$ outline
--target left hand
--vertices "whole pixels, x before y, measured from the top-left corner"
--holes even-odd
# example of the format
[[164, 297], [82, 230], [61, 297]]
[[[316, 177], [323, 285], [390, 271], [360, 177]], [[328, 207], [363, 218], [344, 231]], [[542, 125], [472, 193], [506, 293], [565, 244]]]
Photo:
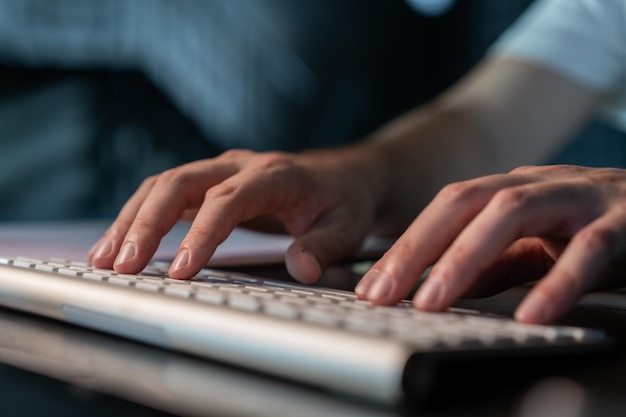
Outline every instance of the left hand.
[[114, 268], [117, 272], [133, 274], [142, 270], [152, 258], [162, 238], [178, 220], [193, 220], [189, 231], [183, 240], [169, 271], [170, 278], [186, 279], [194, 276], [209, 260], [217, 248], [238, 225], [278, 226], [295, 238], [286, 255], [286, 266], [292, 276], [304, 283], [314, 283], [320, 277], [322, 269], [332, 262], [355, 253], [370, 230], [374, 227], [383, 189], [380, 171], [384, 171], [384, 164], [377, 164], [378, 152], [354, 147], [343, 151], [312, 151], [295, 154], [276, 152], [261, 153], [244, 150], [230, 150], [214, 158], [197, 161], [174, 168], [146, 179], [124, 206], [116, 219], [88, 254], [88, 258], [97, 268]]
[[377, 304], [394, 304], [407, 295], [427, 268], [434, 264], [428, 277], [414, 297], [414, 305], [420, 310], [437, 311], [447, 308], [462, 296], [484, 296], [524, 282], [539, 280], [514, 313], [517, 320], [529, 323], [547, 323], [553, 321], [573, 307], [579, 298], [589, 290], [626, 285], [626, 170], [559, 165], [554, 166], [518, 168], [507, 174], [494, 175], [452, 184], [444, 188], [416, 219], [388, 252], [374, 265], [357, 286], [356, 294]]

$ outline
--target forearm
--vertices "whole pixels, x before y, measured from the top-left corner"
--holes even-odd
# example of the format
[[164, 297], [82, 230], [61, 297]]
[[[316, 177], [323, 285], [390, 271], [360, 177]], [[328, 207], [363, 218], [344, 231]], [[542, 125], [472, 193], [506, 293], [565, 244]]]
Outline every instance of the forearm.
[[401, 233], [421, 210], [443, 186], [449, 183], [495, 172], [498, 167], [489, 143], [481, 134], [480, 130], [469, 115], [458, 109], [434, 103], [413, 111], [397, 119], [371, 136], [367, 141], [368, 145], [375, 149], [381, 162], [379, 166], [386, 185], [382, 200], [378, 228], [383, 233]]
[[362, 146], [374, 149], [369, 154], [374, 161], [371, 168], [378, 171], [386, 185], [380, 206], [380, 228], [384, 231], [401, 232], [442, 187], [452, 182], [495, 173], [507, 172], [520, 165], [539, 164], [567, 139], [590, 115], [599, 98], [597, 94], [545, 70], [520, 62], [509, 60], [495, 60], [483, 64], [456, 86], [428, 105], [413, 111], [395, 120], [370, 136]]

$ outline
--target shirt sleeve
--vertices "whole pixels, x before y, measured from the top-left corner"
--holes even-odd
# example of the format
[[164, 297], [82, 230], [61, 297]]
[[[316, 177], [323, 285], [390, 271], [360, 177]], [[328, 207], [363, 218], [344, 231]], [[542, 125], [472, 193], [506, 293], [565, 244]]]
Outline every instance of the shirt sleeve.
[[554, 71], [582, 85], [604, 94], [606, 98], [603, 109], [608, 116], [626, 129], [626, 0], [536, 0], [515, 24], [510, 27], [490, 49], [489, 54], [517, 58]]

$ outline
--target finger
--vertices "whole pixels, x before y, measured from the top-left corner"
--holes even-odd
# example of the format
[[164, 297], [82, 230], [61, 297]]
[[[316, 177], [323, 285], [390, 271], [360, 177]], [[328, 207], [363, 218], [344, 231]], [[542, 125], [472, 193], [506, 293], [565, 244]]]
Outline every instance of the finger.
[[261, 167], [250, 167], [242, 171], [209, 189], [195, 219], [180, 246], [176, 257], [169, 271], [170, 277], [182, 279], [195, 275], [210, 259], [218, 245], [222, 243], [238, 224], [261, 215], [272, 213], [288, 208], [299, 213], [298, 219], [302, 222], [311, 222], [316, 216], [314, 203], [307, 209], [300, 209], [304, 204], [297, 204], [305, 200], [303, 194], [311, 191], [304, 180], [293, 172], [288, 165], [283, 166], [279, 163], [275, 166], [267, 162]]
[[348, 208], [342, 207], [342, 209], [326, 215], [304, 234], [296, 238], [288, 250], [286, 256], [286, 267], [291, 276], [302, 283], [311, 284], [317, 282], [321, 275], [322, 270], [332, 263], [355, 253], [360, 247], [366, 235], [366, 231], [370, 229], [368, 220], [374, 217], [364, 215], [357, 217], [356, 213], [348, 213]]
[[143, 269], [155, 253], [161, 239], [174, 225], [191, 208], [200, 206], [205, 190], [229, 175], [237, 169], [233, 164], [210, 160], [188, 164], [175, 169], [166, 171], [156, 177], [153, 185], [134, 215], [130, 209], [128, 215], [123, 218], [126, 223], [130, 218], [130, 224], [113, 265], [116, 271], [123, 273], [135, 273]]
[[194, 220], [198, 212], [199, 207], [191, 207], [193, 208], [188, 208], [184, 210], [184, 211], [181, 215], [180, 220], [190, 223]]
[[574, 234], [589, 217], [589, 207], [595, 207], [595, 200], [592, 194], [585, 196], [583, 187], [577, 182], [561, 183], [530, 184], [502, 189], [459, 235], [433, 268], [428, 278], [416, 294], [414, 301], [416, 307], [423, 310], [434, 311], [447, 308], [472, 286], [476, 284], [477, 278], [514, 242], [521, 237], [551, 234]]
[[89, 251], [87, 257], [96, 267], [109, 269], [113, 267], [114, 262], [122, 242], [135, 217], [141, 206], [153, 188], [156, 178], [150, 177], [143, 181], [139, 187], [129, 200], [125, 203], [117, 217], [104, 234], [94, 245]]
[[484, 207], [496, 191], [504, 187], [529, 182], [529, 177], [509, 175], [495, 175], [447, 185], [424, 210], [384, 256], [376, 262], [355, 288], [356, 295], [378, 304], [392, 304], [397, 302], [409, 293], [424, 271], [435, 262], [463, 229]]
[[521, 238], [515, 242], [501, 254], [495, 262], [476, 278], [475, 284], [462, 294], [462, 298], [480, 298], [493, 295], [515, 286], [537, 280], [543, 277], [554, 263], [553, 259], [546, 253], [542, 239], [535, 237]]
[[603, 276], [610, 268], [613, 261], [623, 257], [626, 252], [626, 217], [622, 210], [613, 210], [587, 226], [574, 236], [559, 259], [551, 270], [533, 289], [525, 298], [517, 309], [515, 315], [516, 319], [522, 322], [542, 324], [552, 322], [575, 305], [576, 301], [585, 293], [602, 285]]

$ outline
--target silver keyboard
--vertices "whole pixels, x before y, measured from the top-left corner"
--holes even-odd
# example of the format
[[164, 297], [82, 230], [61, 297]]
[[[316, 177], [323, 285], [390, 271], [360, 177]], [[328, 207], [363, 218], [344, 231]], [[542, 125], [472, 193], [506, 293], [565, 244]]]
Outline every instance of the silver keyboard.
[[395, 306], [375, 306], [367, 301], [359, 300], [352, 292], [311, 286], [210, 269], [204, 269], [196, 276], [189, 280], [176, 280], [167, 277], [168, 263], [153, 262], [142, 272], [135, 275], [118, 273], [93, 267], [90, 263], [58, 259], [38, 259], [20, 257], [16, 258], [0, 258], [0, 265], [55, 274], [80, 280], [92, 281], [111, 286], [124, 287], [131, 291], [146, 292], [185, 299], [195, 303], [200, 303], [272, 317], [282, 320], [298, 321], [319, 326], [324, 326], [373, 337], [390, 338], [412, 346], [418, 351], [479, 350], [499, 348], [536, 347], [600, 343], [607, 338], [603, 331], [585, 328], [561, 326], [542, 326], [522, 324], [508, 318], [485, 314], [471, 310], [453, 308], [441, 313], [426, 313], [415, 310], [409, 301], [404, 301]]

